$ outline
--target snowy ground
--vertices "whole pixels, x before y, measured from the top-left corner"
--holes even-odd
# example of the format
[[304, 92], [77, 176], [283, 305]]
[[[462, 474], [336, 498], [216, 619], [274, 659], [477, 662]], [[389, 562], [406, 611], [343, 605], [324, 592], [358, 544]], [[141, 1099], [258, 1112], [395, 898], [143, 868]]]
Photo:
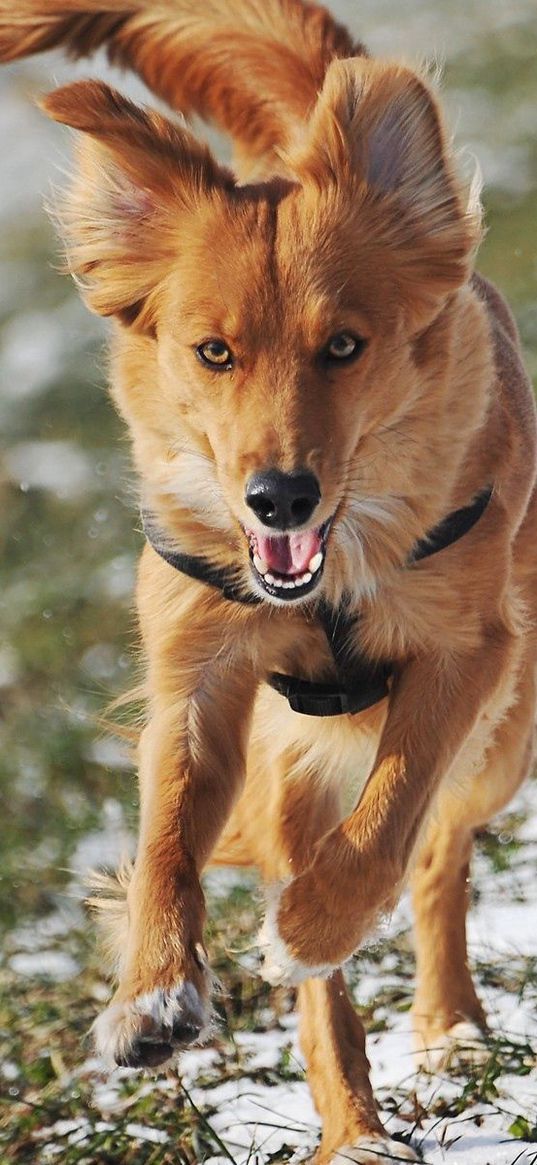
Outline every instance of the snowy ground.
[[[537, 1143], [525, 1143], [508, 1132], [521, 1114], [526, 1117], [537, 1139], [537, 984], [534, 980], [530, 990], [509, 990], [491, 984], [481, 988], [495, 1037], [504, 1048], [495, 1065], [493, 1049], [488, 1066], [493, 1088], [487, 1099], [466, 1105], [461, 1102], [461, 1076], [457, 1074], [430, 1075], [414, 1072], [409, 1012], [389, 1015], [389, 1030], [370, 1036], [368, 1046], [374, 1088], [385, 1113], [401, 1106], [407, 1116], [409, 1100], [415, 1104], [416, 1120], [412, 1143], [431, 1165], [446, 1161], [456, 1165], [528, 1165], [537, 1160]], [[254, 1145], [259, 1165], [284, 1144], [301, 1151], [314, 1145], [319, 1125], [305, 1084], [299, 1081], [267, 1086], [257, 1084], [248, 1077], [248, 1064], [276, 1070], [291, 1040], [290, 1059], [301, 1065], [294, 1018], [289, 1018], [278, 1031], [237, 1036], [241, 1057], [246, 1059], [244, 1078], [215, 1086], [210, 1100], [205, 1089], [196, 1086], [196, 1073], [205, 1067], [210, 1052], [193, 1052], [183, 1058], [182, 1068], [187, 1075], [196, 1105], [214, 1105], [213, 1125], [239, 1163], [251, 1160]], [[481, 854], [475, 864], [476, 902], [469, 925], [470, 949], [473, 962], [494, 969], [522, 965], [528, 957], [537, 963], [537, 819], [530, 811], [537, 806], [537, 786], [526, 789], [517, 804], [530, 814], [517, 834], [523, 853], [505, 872], [491, 875], [490, 866]], [[379, 984], [391, 979], [398, 961], [388, 952], [376, 972], [357, 979], [356, 994], [361, 1003], [374, 1001]], [[387, 1118], [388, 1131], [409, 1133], [409, 1123], [395, 1113]], [[396, 934], [404, 930], [408, 908], [404, 902], [392, 922]], [[495, 1074], [495, 1069], [511, 1059], [517, 1071]], [[429, 1115], [450, 1102], [455, 1111], [446, 1116]]]
[[[75, 1045], [72, 1067], [62, 1061], [66, 1030], [55, 1031], [49, 1056], [59, 1058], [57, 1103], [46, 1120], [46, 1090], [23, 1095], [44, 1114], [32, 1132], [33, 1156], [6, 1160], [101, 1162], [120, 1161], [234, 1163], [256, 1165], [309, 1159], [319, 1138], [319, 1123], [305, 1082], [290, 992], [271, 992], [256, 979], [257, 955], [250, 942], [260, 905], [251, 877], [231, 871], [214, 871], [206, 879], [216, 925], [212, 946], [217, 973], [222, 977], [221, 1025], [211, 1045], [183, 1054], [177, 1070], [156, 1078], [121, 1069], [109, 1075], [94, 1057], [84, 1059]], [[480, 840], [474, 865], [474, 904], [469, 927], [471, 958], [491, 1022], [492, 1037], [482, 1064], [454, 1062], [448, 1070], [433, 1074], [416, 1071], [411, 1051], [410, 1008], [413, 972], [408, 903], [404, 900], [393, 918], [349, 968], [349, 982], [370, 1033], [368, 1047], [375, 1089], [390, 1133], [408, 1140], [429, 1165], [533, 1165], [537, 1157], [537, 783], [529, 784], [496, 828]], [[62, 982], [73, 995], [73, 1021], [84, 1003], [85, 1024], [107, 996], [98, 971], [89, 988], [69, 945], [69, 935], [80, 922], [77, 898], [82, 888], [76, 875], [71, 887], [74, 898], [36, 931], [22, 927], [12, 937], [9, 967], [21, 979]], [[115, 860], [124, 843], [121, 809], [109, 803], [104, 833], [86, 838], [74, 865]], [[8, 1059], [3, 1076], [13, 1092], [13, 1112], [20, 1115], [19, 1067]], [[119, 1138], [131, 1147], [133, 1156], [101, 1156], [97, 1145], [109, 1142], [118, 1146]], [[86, 1097], [85, 1112], [70, 1114], [65, 1096]], [[179, 1126], [172, 1117], [179, 1099], [184, 1108]]]

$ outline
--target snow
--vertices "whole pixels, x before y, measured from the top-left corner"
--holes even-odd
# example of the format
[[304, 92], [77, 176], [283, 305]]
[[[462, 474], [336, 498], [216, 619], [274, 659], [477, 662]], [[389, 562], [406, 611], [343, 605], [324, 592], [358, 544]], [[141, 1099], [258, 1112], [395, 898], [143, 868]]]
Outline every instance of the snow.
[[80, 967], [70, 955], [62, 951], [54, 950], [39, 950], [34, 952], [20, 953], [12, 956], [9, 960], [10, 967], [18, 974], [28, 976], [48, 976], [57, 981], [71, 978], [79, 972]]
[[[210, 1123], [239, 1165], [255, 1156], [259, 1165], [285, 1145], [297, 1152], [297, 1159], [314, 1151], [319, 1132], [319, 1121], [305, 1083], [291, 1082], [265, 1086], [249, 1078], [247, 1070], [240, 1080], [227, 1080], [211, 1090], [192, 1087], [189, 1093], [197, 1107], [211, 1106]], [[520, 1165], [530, 1165], [537, 1153], [537, 1147], [506, 1134], [510, 1111], [513, 1118], [523, 1107], [530, 1116], [537, 1111], [537, 1073], [531, 1077], [504, 1077], [500, 1114], [487, 1104], [469, 1107], [458, 1117], [427, 1119], [413, 1137], [414, 1146], [431, 1165], [513, 1165], [517, 1158]], [[369, 1040], [368, 1053], [372, 1063], [372, 1082], [380, 1101], [402, 1085], [408, 1090], [414, 1086], [424, 1107], [428, 1108], [437, 1093], [456, 1095], [457, 1090], [450, 1079], [416, 1074], [412, 1063], [410, 1022], [406, 1016], [397, 1030], [380, 1034]], [[291, 1031], [273, 1031], [263, 1035], [240, 1033], [240, 1050], [251, 1068], [274, 1067], [292, 1035], [292, 1057], [301, 1064], [295, 1025]], [[200, 1069], [199, 1052], [195, 1050], [182, 1056], [182, 1070], [185, 1081]], [[385, 1123], [389, 1133], [408, 1131], [408, 1126], [389, 1116]], [[528, 1026], [537, 1035], [536, 1018], [527, 1016]], [[212, 1157], [209, 1165], [216, 1165], [220, 1158]]]
[[8, 477], [22, 489], [37, 488], [50, 491], [61, 499], [71, 500], [85, 497], [90, 490], [100, 488], [94, 477], [93, 464], [91, 458], [74, 443], [69, 441], [40, 441], [21, 442], [4, 453], [4, 466]]
[[[237, 1032], [233, 1038], [244, 1073], [211, 1088], [196, 1086], [196, 1075], [206, 1072], [211, 1049], [193, 1050], [181, 1056], [181, 1074], [197, 1107], [210, 1110], [210, 1123], [238, 1165], [254, 1160], [261, 1165], [285, 1145], [300, 1160], [314, 1152], [319, 1133], [319, 1122], [305, 1080], [277, 1081], [282, 1054], [290, 1046], [287, 1062], [295, 1068], [304, 1065], [298, 1043], [296, 1017], [286, 1017], [285, 1025], [263, 1033]], [[533, 1125], [537, 1112], [537, 1064], [525, 1076], [507, 1072], [495, 1082], [499, 1093], [492, 1103], [469, 1104], [459, 1115], [439, 1118], [431, 1114], [413, 1133], [413, 1145], [429, 1165], [536, 1165], [537, 1144], [525, 1142], [508, 1134], [509, 1125], [522, 1112]], [[471, 960], [484, 960], [493, 967], [513, 964], [524, 956], [537, 957], [537, 889], [534, 863], [527, 864], [528, 852], [520, 860], [516, 853], [511, 868], [493, 875], [481, 858], [476, 862], [475, 881], [479, 898], [469, 922]], [[464, 1086], [464, 1078], [416, 1071], [413, 1057], [410, 1013], [399, 1015], [389, 1012], [390, 1030], [369, 1036], [368, 1045], [373, 1087], [383, 1112], [388, 1133], [409, 1132], [409, 1125], [389, 1113], [395, 1098], [415, 1092], [425, 1111], [431, 1112], [437, 1097], [458, 1099]], [[537, 998], [490, 987], [481, 989], [493, 1032], [514, 1041], [537, 1041]], [[537, 784], [528, 785], [511, 807], [528, 815], [519, 833], [527, 843], [534, 841], [537, 816]], [[377, 974], [365, 973], [357, 987], [362, 1003], [374, 997], [377, 989], [392, 980], [395, 960], [387, 956]], [[409, 917], [408, 902], [404, 899], [390, 924], [397, 933]], [[259, 1083], [259, 1070], [264, 1068], [277, 1083]], [[218, 1165], [223, 1158], [214, 1155], [204, 1165]], [[229, 887], [230, 872], [224, 871], [223, 882]], [[218, 884], [218, 874], [211, 874], [211, 887]], [[513, 901], [513, 894], [518, 896], [524, 891], [524, 901]], [[526, 863], [518, 868], [517, 859]]]
[[[386, 1005], [376, 1013], [386, 1019], [389, 1030], [373, 1033], [367, 1038], [373, 1085], [389, 1136], [411, 1132], [412, 1125], [395, 1114], [399, 1108], [408, 1115], [413, 1093], [418, 1107], [428, 1114], [412, 1132], [412, 1145], [429, 1165], [537, 1165], [537, 1143], [524, 1142], [507, 1131], [520, 1113], [533, 1125], [537, 1115], [537, 1064], [526, 1063], [537, 1040], [537, 989], [518, 990], [481, 984], [480, 990], [494, 1034], [525, 1050], [526, 1076], [507, 1069], [494, 1081], [498, 1094], [480, 1102], [467, 1101], [456, 1111], [467, 1077], [463, 1074], [418, 1071], [413, 1058], [410, 1014]], [[310, 1158], [318, 1142], [320, 1125], [303, 1073], [303, 1058], [299, 1047], [296, 1015], [286, 1013], [277, 1020], [269, 1008], [256, 1018], [269, 1024], [267, 1031], [234, 1031], [230, 1048], [217, 1038], [215, 1046], [196, 1048], [180, 1056], [179, 1071], [186, 1094], [206, 1119], [237, 1165], [268, 1165], [272, 1155], [285, 1150], [285, 1159], [295, 1163]], [[529, 783], [509, 809], [525, 820], [513, 833], [524, 844], [512, 852], [507, 869], [493, 872], [489, 859], [478, 853], [473, 878], [477, 900], [468, 920], [471, 962], [486, 963], [489, 970], [522, 967], [524, 959], [537, 959], [537, 884], [533, 859], [536, 849], [537, 783]], [[390, 985], [401, 986], [397, 939], [407, 929], [411, 913], [406, 897], [380, 930], [384, 941], [391, 931], [397, 940], [378, 966], [364, 952], [364, 971], [354, 987], [355, 998], [365, 1006]], [[89, 836], [78, 849], [73, 866], [81, 872], [95, 861], [112, 863], [128, 844], [120, 805], [108, 799], [103, 833]], [[123, 1068], [107, 1076], [97, 1058], [86, 1063], [85, 1070], [94, 1080], [94, 1105], [103, 1118], [111, 1120], [121, 1104], [119, 1083], [136, 1072]], [[239, 885], [254, 891], [250, 873], [228, 869], [211, 871], [205, 880], [209, 896], [217, 905]], [[178, 1087], [174, 1077], [148, 1078], [142, 1089], [172, 1094]], [[133, 1124], [130, 1135], [165, 1143], [165, 1133]], [[434, 1114], [438, 1101], [451, 1102], [450, 1116]], [[220, 1165], [226, 1159], [218, 1149], [203, 1165]], [[500, 836], [506, 845], [514, 839], [510, 826]], [[255, 966], [253, 951], [248, 964]]]
[[[238, 1165], [242, 1165], [255, 1154], [258, 1165], [286, 1145], [302, 1156], [314, 1151], [319, 1131], [319, 1121], [305, 1082], [289, 1082], [265, 1086], [249, 1078], [247, 1069], [240, 1080], [227, 1080], [213, 1089], [191, 1087], [190, 1094], [197, 1107], [211, 1106], [210, 1125], [222, 1139]], [[458, 1117], [427, 1119], [413, 1137], [414, 1146], [432, 1165], [515, 1165], [530, 1165], [537, 1157], [537, 1146], [509, 1136], [506, 1127], [522, 1107], [530, 1116], [537, 1111], [537, 1075], [537, 1071], [530, 1077], [503, 1077], [500, 1114], [488, 1104], [470, 1106]], [[434, 1097], [440, 1090], [443, 1096], [458, 1092], [450, 1079], [415, 1073], [412, 1060], [410, 1022], [406, 1016], [397, 1030], [377, 1035], [369, 1040], [368, 1053], [371, 1060], [373, 1086], [380, 1101], [402, 1085], [408, 1090], [414, 1087], [424, 1108], [429, 1108]], [[275, 1031], [264, 1034], [240, 1035], [241, 1053], [251, 1068], [274, 1067], [292, 1035], [292, 1057], [301, 1064], [295, 1025], [291, 1031]], [[199, 1052], [195, 1050], [182, 1056], [182, 1070], [185, 1081], [199, 1070]], [[389, 1116], [385, 1123], [389, 1133], [408, 1131], [408, 1126]], [[537, 1036], [537, 1017], [526, 1015], [523, 1026]], [[505, 1015], [506, 1023], [512, 1026], [512, 1016], [507, 1008]], [[211, 1157], [209, 1165], [217, 1165], [219, 1157]]]

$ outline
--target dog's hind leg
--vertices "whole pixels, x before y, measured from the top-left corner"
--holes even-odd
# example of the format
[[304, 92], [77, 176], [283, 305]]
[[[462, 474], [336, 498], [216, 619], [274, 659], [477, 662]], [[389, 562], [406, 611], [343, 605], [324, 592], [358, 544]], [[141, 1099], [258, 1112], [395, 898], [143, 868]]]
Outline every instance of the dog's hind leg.
[[[398, 1159], [415, 1161], [414, 1153], [409, 1147], [388, 1137], [380, 1121], [369, 1078], [369, 1065], [365, 1051], [365, 1031], [350, 999], [342, 972], [337, 970], [328, 980], [309, 979], [299, 987], [300, 1039], [307, 1066], [307, 1078], [316, 1107], [322, 1120], [322, 1141], [315, 1158], [316, 1165], [332, 1162], [342, 1165], [348, 1160], [365, 1165], [383, 1165]], [[306, 777], [290, 777], [285, 774], [297, 767], [298, 757], [290, 750], [270, 773], [263, 768], [262, 759], [252, 766], [246, 785], [213, 857], [216, 862], [250, 862], [258, 866], [267, 882], [297, 873], [309, 864], [317, 840], [340, 820], [343, 813], [335, 784], [322, 783]]]
[[486, 1017], [476, 992], [467, 962], [466, 916], [469, 899], [469, 874], [473, 835], [471, 827], [457, 821], [455, 813], [450, 814], [452, 797], [445, 796], [439, 804], [438, 817], [431, 825], [413, 877], [413, 895], [417, 968], [417, 987], [413, 1010], [414, 1041], [419, 1061], [426, 1067], [433, 1069], [450, 1059], [456, 1043], [478, 1051], [486, 1028]]
[[533, 755], [534, 684], [529, 668], [522, 680], [518, 702], [500, 724], [480, 770], [469, 780], [463, 753], [448, 786], [441, 793], [434, 809], [414, 873], [413, 882], [417, 967], [417, 986], [413, 1015], [417, 1051], [424, 1064], [433, 1068], [455, 1056], [461, 1059], [479, 1057], [483, 1052], [482, 1034], [486, 1031], [486, 1017], [474, 986], [467, 961], [466, 916], [469, 900], [469, 870], [474, 833], [507, 804], [528, 773]]
[[300, 1011], [300, 1038], [307, 1065], [307, 1077], [316, 1107], [322, 1119], [322, 1139], [315, 1158], [315, 1165], [343, 1165], [347, 1160], [362, 1165], [382, 1165], [399, 1160], [412, 1161], [418, 1160], [410, 1146], [389, 1137], [381, 1124], [369, 1077], [369, 1065], [365, 1051], [365, 1031], [348, 995], [342, 972], [337, 970], [328, 980], [311, 979], [300, 985], [298, 996]]

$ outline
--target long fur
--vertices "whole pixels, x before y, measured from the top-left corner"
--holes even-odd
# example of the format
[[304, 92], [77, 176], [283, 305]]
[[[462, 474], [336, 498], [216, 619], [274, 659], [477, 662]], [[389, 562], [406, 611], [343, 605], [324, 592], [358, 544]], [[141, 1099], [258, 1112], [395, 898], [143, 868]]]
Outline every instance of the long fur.
[[[278, 150], [288, 145], [295, 131], [314, 104], [331, 59], [356, 56], [366, 51], [323, 7], [298, 0], [236, 0], [231, 6], [223, 0], [87, 0], [20, 0], [14, 8], [0, 0], [0, 60], [12, 60], [61, 45], [75, 58], [86, 56], [105, 45], [111, 61], [136, 71], [153, 91], [175, 109], [186, 115], [195, 111], [230, 134], [239, 149], [266, 165]], [[229, 44], [233, 44], [233, 64], [230, 72]]]
[[90, 910], [95, 913], [98, 924], [103, 956], [109, 973], [115, 978], [119, 976], [125, 955], [128, 936], [128, 923], [127, 892], [132, 877], [133, 863], [125, 858], [114, 872], [107, 872], [103, 870], [94, 870], [87, 875], [87, 884], [89, 892], [86, 903]]
[[[209, 861], [256, 864], [270, 885], [265, 967], [271, 980], [300, 982], [301, 1037], [323, 1130], [318, 1165], [345, 1156], [368, 1161], [371, 1140], [381, 1165], [392, 1155], [371, 1095], [362, 1031], [338, 970], [395, 902], [406, 879], [413, 877], [419, 974], [414, 1017], [421, 1045], [450, 1048], [462, 1021], [483, 1031], [487, 1020], [468, 971], [465, 932], [468, 868], [474, 831], [507, 802], [532, 765], [535, 710], [537, 570], [536, 421], [532, 393], [522, 366], [516, 326], [500, 295], [473, 270], [482, 228], [477, 188], [462, 176], [434, 87], [420, 74], [393, 61], [371, 61], [324, 9], [295, 0], [160, 0], [156, 3], [115, 0], [0, 0], [0, 55], [7, 60], [59, 44], [78, 57], [106, 44], [111, 58], [134, 69], [176, 110], [201, 113], [232, 135], [239, 159], [238, 172], [221, 166], [184, 126], [134, 104], [100, 82], [77, 82], [45, 98], [45, 112], [81, 135], [75, 179], [60, 207], [68, 264], [91, 310], [114, 319], [111, 385], [114, 400], [129, 427], [144, 502], [171, 546], [227, 569], [254, 604], [231, 603], [217, 590], [180, 575], [147, 546], [140, 565], [137, 599], [146, 666], [147, 718], [139, 744], [141, 827], [137, 862], [114, 882], [100, 876], [91, 900], [103, 918], [119, 981], [115, 997], [94, 1026], [98, 1049], [115, 1062], [154, 1066], [202, 1035], [210, 1020], [210, 976], [203, 942], [204, 904], [199, 876]], [[296, 715], [264, 681], [272, 671], [334, 681], [334, 660], [308, 597], [268, 590], [256, 546], [274, 552], [248, 498], [248, 483], [266, 470], [315, 475], [321, 499], [302, 533], [314, 593], [353, 618], [346, 649], [393, 666], [391, 697], [363, 714], [323, 719]], [[490, 483], [493, 498], [478, 524], [453, 546], [412, 566], [413, 544]], [[332, 346], [355, 338], [354, 360], [334, 362]], [[203, 354], [216, 346], [224, 362], [216, 369]]]

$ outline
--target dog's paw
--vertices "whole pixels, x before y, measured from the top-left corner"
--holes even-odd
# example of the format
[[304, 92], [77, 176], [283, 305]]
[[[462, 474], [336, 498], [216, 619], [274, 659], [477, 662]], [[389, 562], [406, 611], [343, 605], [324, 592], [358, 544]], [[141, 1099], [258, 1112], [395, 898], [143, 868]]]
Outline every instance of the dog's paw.
[[272, 887], [268, 900], [265, 918], [257, 937], [257, 941], [263, 958], [260, 972], [263, 978], [273, 986], [284, 985], [297, 985], [309, 978], [325, 978], [330, 976], [337, 967], [330, 964], [305, 964], [295, 957], [279, 931], [278, 924], [278, 911], [282, 893], [287, 882], [278, 887]]
[[130, 1000], [112, 1002], [96, 1020], [92, 1029], [96, 1051], [110, 1065], [139, 1068], [154, 1068], [170, 1060], [176, 1052], [202, 1040], [209, 1032], [211, 1020], [210, 1010], [193, 983], [187, 981], [168, 989], [158, 988]]
[[411, 1147], [405, 1143], [386, 1136], [380, 1136], [364, 1135], [351, 1144], [341, 1147], [333, 1156], [330, 1161], [330, 1165], [343, 1165], [350, 1162], [356, 1165], [394, 1165], [397, 1161], [410, 1162], [418, 1162], [419, 1158]]
[[257, 938], [264, 955], [263, 977], [273, 984], [297, 984], [309, 978], [328, 977], [354, 954], [364, 936], [364, 913], [358, 893], [334, 896], [322, 867], [319, 872], [317, 860], [311, 867], [295, 878], [270, 888], [267, 897], [266, 919]]
[[437, 1072], [441, 1070], [483, 1064], [488, 1058], [490, 1054], [485, 1031], [470, 1020], [460, 1020], [445, 1032], [427, 1037], [420, 1033], [416, 1033], [415, 1040], [414, 1055], [417, 1065], [427, 1072]]

